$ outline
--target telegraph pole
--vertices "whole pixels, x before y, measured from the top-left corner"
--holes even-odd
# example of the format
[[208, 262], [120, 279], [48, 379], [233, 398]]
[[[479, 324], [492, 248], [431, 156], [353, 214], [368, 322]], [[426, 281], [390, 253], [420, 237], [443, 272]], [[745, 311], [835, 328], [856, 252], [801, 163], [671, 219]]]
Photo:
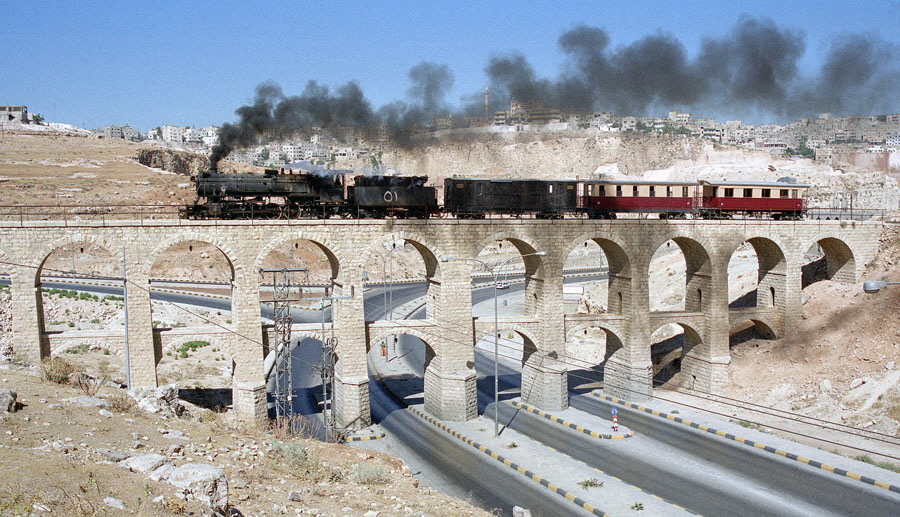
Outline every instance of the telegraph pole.
[[273, 283], [274, 325], [277, 338], [275, 363], [275, 402], [276, 418], [290, 420], [293, 416], [292, 363], [291, 356], [291, 302], [301, 301], [299, 291], [297, 298], [292, 298], [291, 293], [294, 273], [302, 272], [307, 273], [307, 268], [263, 268], [259, 270], [261, 275], [272, 273]]

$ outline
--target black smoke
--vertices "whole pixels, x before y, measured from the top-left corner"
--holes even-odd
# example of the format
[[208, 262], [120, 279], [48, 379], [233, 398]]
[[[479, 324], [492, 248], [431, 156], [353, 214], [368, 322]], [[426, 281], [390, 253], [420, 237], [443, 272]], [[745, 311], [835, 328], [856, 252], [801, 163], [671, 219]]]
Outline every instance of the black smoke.
[[[619, 116], [659, 115], [671, 109], [690, 110], [696, 115], [727, 119], [748, 117], [782, 122], [825, 112], [837, 114], [879, 114], [896, 112], [900, 103], [900, 54], [895, 46], [870, 36], [847, 34], [834, 38], [820, 68], [811, 75], [803, 75], [798, 65], [806, 50], [803, 33], [777, 25], [770, 19], [744, 16], [722, 37], [704, 39], [693, 57], [680, 41], [668, 32], [658, 32], [625, 45], [614, 47], [606, 30], [581, 24], [562, 34], [557, 42], [565, 60], [562, 74], [554, 78], [540, 76], [523, 55], [512, 53], [491, 58], [484, 69], [489, 87], [491, 112], [508, 108], [510, 100], [533, 101], [568, 112], [610, 111]], [[261, 136], [287, 134], [304, 127], [366, 126], [385, 122], [392, 130], [395, 141], [405, 141], [403, 130], [414, 124], [429, 124], [433, 116], [451, 113], [480, 116], [484, 113], [484, 90], [465, 95], [459, 108], [448, 105], [445, 98], [453, 86], [453, 75], [448, 66], [424, 61], [408, 71], [410, 84], [406, 101], [399, 100], [373, 110], [356, 83], [350, 82], [333, 92], [311, 80], [299, 97], [285, 97], [278, 86], [267, 82], [259, 86], [254, 102], [237, 110], [239, 122], [222, 126], [219, 145], [210, 157], [213, 164], [237, 147], [254, 144]]]

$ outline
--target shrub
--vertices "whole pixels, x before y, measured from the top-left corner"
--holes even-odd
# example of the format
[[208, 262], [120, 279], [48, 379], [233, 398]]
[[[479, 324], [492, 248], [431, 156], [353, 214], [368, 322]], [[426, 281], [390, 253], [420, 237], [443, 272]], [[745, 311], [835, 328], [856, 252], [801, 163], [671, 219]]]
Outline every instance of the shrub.
[[379, 485], [388, 483], [390, 480], [390, 473], [388, 469], [381, 465], [380, 464], [356, 464], [353, 469], [352, 478], [356, 483], [366, 485]]
[[106, 397], [106, 399], [111, 409], [117, 412], [123, 413], [131, 411], [136, 405], [136, 401], [126, 393], [116, 393], [116, 394]]
[[302, 478], [312, 481], [318, 481], [324, 477], [324, 469], [315, 456], [308, 453], [305, 446], [300, 443], [292, 443], [273, 441], [272, 445], [272, 449], [276, 456], [281, 458], [282, 462], [289, 467], [296, 474]]
[[89, 345], [85, 344], [81, 344], [67, 349], [64, 353], [73, 354], [83, 354], [87, 353], [90, 349]]
[[74, 366], [60, 357], [51, 357], [44, 360], [40, 366], [40, 374], [42, 379], [48, 381], [63, 384], [68, 382], [70, 377], [76, 370]]
[[81, 372], [78, 372], [71, 376], [70, 384], [80, 389], [88, 396], [95, 396], [100, 389], [106, 382], [106, 378], [95, 379]]
[[585, 489], [593, 487], [603, 487], [604, 483], [596, 478], [588, 478], [590, 479], [583, 480], [578, 483], [578, 485]]

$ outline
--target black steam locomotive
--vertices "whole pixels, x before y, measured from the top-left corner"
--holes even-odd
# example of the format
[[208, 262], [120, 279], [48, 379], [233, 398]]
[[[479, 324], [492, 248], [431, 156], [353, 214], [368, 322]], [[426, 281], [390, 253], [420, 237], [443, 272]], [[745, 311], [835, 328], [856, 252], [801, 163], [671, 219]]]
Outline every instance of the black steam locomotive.
[[347, 217], [376, 218], [393, 217], [427, 218], [439, 213], [435, 188], [426, 185], [427, 176], [399, 177], [357, 175], [351, 184], [345, 186], [345, 176], [341, 174], [325, 175], [270, 169], [261, 174], [219, 173], [215, 168], [191, 178], [196, 187], [197, 201], [181, 210], [182, 217], [193, 219], [246, 219], [250, 218], [277, 219]]

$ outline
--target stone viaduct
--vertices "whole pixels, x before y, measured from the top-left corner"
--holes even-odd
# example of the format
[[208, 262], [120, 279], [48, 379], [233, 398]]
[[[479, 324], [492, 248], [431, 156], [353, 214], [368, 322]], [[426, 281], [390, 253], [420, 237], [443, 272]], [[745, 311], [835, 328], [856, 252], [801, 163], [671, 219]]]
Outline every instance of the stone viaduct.
[[[472, 261], [439, 261], [443, 256], [474, 258], [488, 245], [506, 238], [524, 255], [541, 251], [547, 255], [525, 257], [525, 316], [501, 320], [501, 329], [519, 333], [524, 339], [522, 384], [533, 387], [522, 394], [528, 403], [552, 411], [568, 405], [566, 341], [594, 326], [607, 335], [603, 387], [608, 394], [633, 401], [652, 397], [651, 333], [665, 324], [676, 323], [686, 331], [681, 366], [683, 384], [713, 393], [728, 382], [729, 328], [748, 320], [779, 337], [794, 328], [800, 314], [802, 270], [806, 251], [817, 244], [824, 253], [830, 279], [855, 283], [876, 252], [881, 222], [839, 221], [695, 221], [623, 220], [619, 221], [502, 219], [471, 221], [435, 219], [425, 220], [227, 221], [48, 221], [0, 223], [0, 265], [10, 274], [15, 347], [35, 362], [48, 356], [64, 336], [45, 333], [40, 286], [41, 268], [52, 251], [77, 244], [98, 244], [117, 257], [125, 248], [128, 287], [128, 327], [133, 385], [154, 386], [157, 382], [156, 367], [167, 344], [196, 337], [203, 329], [153, 330], [149, 292], [149, 270], [162, 253], [177, 243], [200, 241], [216, 246], [232, 264], [232, 328], [207, 332], [234, 360], [233, 397], [235, 410], [245, 418], [263, 418], [267, 415], [265, 357], [269, 352], [267, 333], [260, 318], [259, 267], [272, 250], [299, 239], [312, 241], [330, 261], [335, 295], [351, 297], [335, 304], [333, 329], [338, 339], [334, 412], [340, 426], [361, 427], [370, 424], [367, 351], [389, 334], [412, 334], [426, 342], [425, 409], [442, 420], [466, 420], [476, 416], [474, 343], [493, 332], [493, 318], [472, 318], [471, 274], [480, 267]], [[400, 239], [414, 246], [424, 261], [427, 281], [426, 320], [365, 322], [363, 318], [363, 266], [386, 242]], [[608, 311], [602, 314], [566, 315], [562, 307], [563, 267], [571, 251], [591, 240], [600, 246], [608, 264]], [[682, 249], [686, 264], [685, 311], [650, 312], [649, 266], [654, 252], [671, 239]], [[734, 251], [746, 241], [754, 248], [760, 261], [756, 308], [729, 309], [727, 266]], [[104, 345], [121, 355], [125, 331], [108, 336]], [[71, 333], [71, 340], [90, 340], [90, 336]]]

